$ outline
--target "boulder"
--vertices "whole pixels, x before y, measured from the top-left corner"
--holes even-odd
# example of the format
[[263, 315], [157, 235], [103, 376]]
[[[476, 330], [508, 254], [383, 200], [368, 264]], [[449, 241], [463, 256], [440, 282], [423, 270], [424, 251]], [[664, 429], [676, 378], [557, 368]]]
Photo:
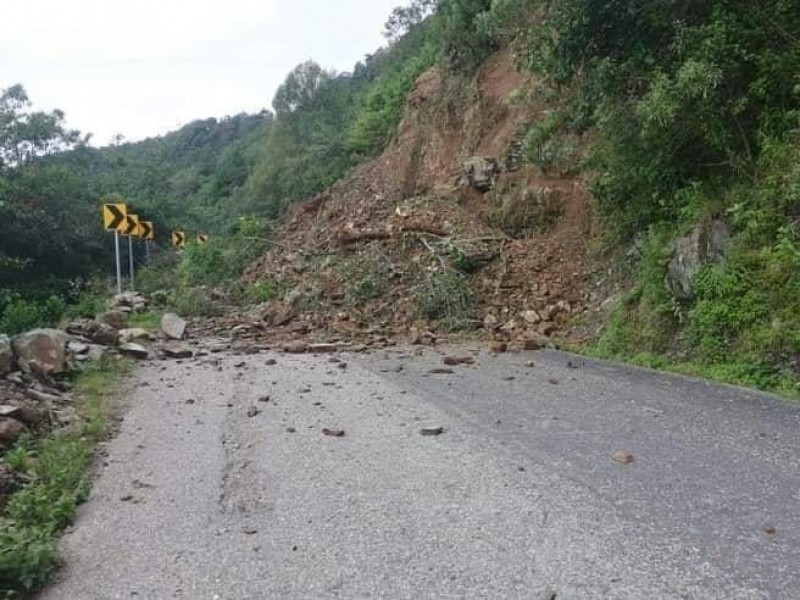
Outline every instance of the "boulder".
[[65, 371], [66, 361], [66, 347], [69, 339], [65, 332], [54, 329], [38, 329], [20, 335], [14, 338], [12, 344], [19, 367], [23, 372], [58, 373]]
[[150, 340], [150, 334], [147, 330], [140, 328], [121, 329], [118, 334], [119, 338], [119, 343], [126, 344], [138, 340]]
[[97, 321], [105, 324], [113, 328], [118, 331], [127, 328], [127, 315], [123, 312], [115, 310], [111, 310], [97, 316]]
[[0, 376], [4, 376], [12, 371], [14, 367], [14, 355], [10, 339], [4, 335], [0, 335]]
[[724, 264], [726, 260], [727, 249], [731, 236], [730, 228], [724, 221], [716, 219], [702, 223], [695, 227], [689, 235], [675, 240], [671, 246], [672, 257], [668, 263], [665, 284], [667, 288], [676, 298], [686, 300], [694, 298], [693, 278], [705, 264]]
[[7, 448], [13, 445], [18, 439], [26, 427], [20, 422], [13, 418], [7, 417], [0, 417], [0, 446]]
[[173, 313], [167, 313], [163, 315], [161, 322], [161, 329], [168, 338], [178, 340], [183, 339], [185, 333], [186, 325], [187, 325], [185, 321], [177, 315]]
[[66, 328], [67, 333], [83, 338], [93, 343], [110, 346], [116, 344], [118, 339], [118, 334], [116, 329], [112, 326], [104, 322], [85, 319], [80, 319], [69, 324]]
[[459, 183], [463, 185], [468, 185], [481, 192], [486, 192], [492, 189], [494, 185], [495, 178], [501, 171], [498, 163], [496, 159], [486, 157], [474, 156], [463, 162], [462, 169], [462, 175], [460, 178]]
[[282, 302], [274, 301], [270, 301], [261, 306], [261, 317], [263, 321], [272, 326], [281, 326], [290, 322], [294, 317], [294, 313], [290, 307]]
[[138, 344], [132, 343], [127, 343], [120, 346], [120, 352], [124, 355], [137, 359], [147, 359], [149, 356], [149, 351], [144, 347]]

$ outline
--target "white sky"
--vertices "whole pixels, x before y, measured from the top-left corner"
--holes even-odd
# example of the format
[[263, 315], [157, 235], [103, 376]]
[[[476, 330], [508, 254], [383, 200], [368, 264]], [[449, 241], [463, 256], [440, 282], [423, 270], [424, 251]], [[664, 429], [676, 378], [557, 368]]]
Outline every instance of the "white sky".
[[348, 72], [359, 59], [383, 45], [383, 25], [392, 8], [406, 0], [25, 0], [0, 0], [0, 89], [21, 82], [37, 110], [64, 109], [69, 126], [93, 134], [93, 145], [106, 145], [117, 132], [132, 140], [166, 133], [194, 119], [257, 111], [270, 107], [275, 90], [295, 65], [312, 58], [324, 67]]

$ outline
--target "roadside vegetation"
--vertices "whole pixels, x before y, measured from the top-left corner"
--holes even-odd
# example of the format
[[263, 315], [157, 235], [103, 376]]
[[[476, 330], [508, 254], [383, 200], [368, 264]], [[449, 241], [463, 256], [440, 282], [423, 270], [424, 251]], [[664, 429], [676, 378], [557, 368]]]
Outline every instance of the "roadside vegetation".
[[107, 359], [89, 367], [73, 378], [74, 392], [79, 399], [77, 407], [82, 423], [72, 431], [64, 431], [39, 437], [29, 433], [5, 454], [5, 460], [13, 468], [24, 475], [30, 482], [8, 498], [0, 511], [0, 597], [9, 600], [43, 585], [58, 566], [57, 537], [60, 531], [71, 523], [77, 508], [88, 496], [91, 486], [91, 467], [97, 443], [105, 439], [110, 431], [111, 416], [114, 408], [111, 400], [118, 378], [130, 368], [128, 362], [121, 359]]

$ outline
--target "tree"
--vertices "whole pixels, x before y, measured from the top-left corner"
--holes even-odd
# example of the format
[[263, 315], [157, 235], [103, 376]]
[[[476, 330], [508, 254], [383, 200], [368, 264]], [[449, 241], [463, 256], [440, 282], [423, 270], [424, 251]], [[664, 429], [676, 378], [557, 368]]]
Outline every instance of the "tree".
[[20, 165], [34, 158], [69, 149], [86, 142], [88, 138], [81, 139], [80, 133], [76, 130], [68, 130], [65, 126], [64, 113], [58, 109], [49, 113], [30, 110], [31, 104], [23, 86], [18, 84], [5, 89], [0, 96], [0, 169]]
[[273, 101], [274, 110], [278, 116], [292, 113], [301, 108], [308, 105], [315, 97], [321, 88], [333, 77], [333, 73], [327, 72], [319, 65], [313, 61], [308, 61], [297, 66], [287, 77], [283, 84], [278, 88]]
[[438, 0], [414, 0], [409, 6], [397, 7], [393, 10], [384, 26], [384, 36], [392, 42], [396, 41], [435, 12], [438, 4]]

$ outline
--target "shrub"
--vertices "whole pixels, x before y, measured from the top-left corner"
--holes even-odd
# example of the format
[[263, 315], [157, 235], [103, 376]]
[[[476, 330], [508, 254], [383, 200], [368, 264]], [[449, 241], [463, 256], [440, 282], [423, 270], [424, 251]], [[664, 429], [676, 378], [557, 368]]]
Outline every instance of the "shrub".
[[449, 270], [430, 272], [418, 287], [416, 294], [417, 305], [420, 315], [427, 320], [435, 321], [447, 331], [459, 331], [474, 328], [477, 322], [476, 304], [474, 296], [466, 278], [458, 272]]

